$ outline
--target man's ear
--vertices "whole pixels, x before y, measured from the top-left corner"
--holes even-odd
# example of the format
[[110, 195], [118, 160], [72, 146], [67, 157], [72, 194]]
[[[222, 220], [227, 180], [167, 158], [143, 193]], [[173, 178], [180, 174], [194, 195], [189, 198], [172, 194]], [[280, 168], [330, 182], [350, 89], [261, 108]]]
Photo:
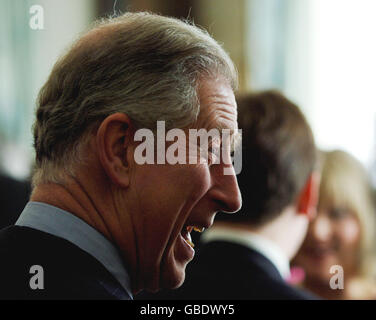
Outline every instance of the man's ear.
[[115, 113], [104, 119], [97, 130], [96, 139], [98, 153], [100, 162], [110, 180], [115, 184], [124, 188], [129, 186], [129, 160], [127, 157], [127, 152], [133, 141], [133, 129], [131, 119], [126, 115], [122, 113]]
[[310, 221], [314, 219], [316, 215], [317, 209], [320, 181], [320, 172], [314, 171], [308, 178], [304, 187], [298, 199], [298, 213], [306, 215]]

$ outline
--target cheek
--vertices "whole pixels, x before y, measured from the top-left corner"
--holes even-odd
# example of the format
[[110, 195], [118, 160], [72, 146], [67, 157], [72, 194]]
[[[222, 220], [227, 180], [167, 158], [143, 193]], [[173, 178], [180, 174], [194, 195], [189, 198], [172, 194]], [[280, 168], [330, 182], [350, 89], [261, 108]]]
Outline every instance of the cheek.
[[359, 224], [357, 220], [353, 218], [349, 218], [339, 224], [337, 228], [336, 233], [342, 244], [346, 246], [352, 246], [357, 245], [358, 242], [360, 237], [360, 228]]
[[187, 185], [187, 187], [191, 186], [190, 187], [192, 194], [196, 199], [200, 199], [208, 190], [210, 187], [211, 182], [211, 178], [209, 168], [205, 165], [197, 165], [195, 169], [191, 171]]

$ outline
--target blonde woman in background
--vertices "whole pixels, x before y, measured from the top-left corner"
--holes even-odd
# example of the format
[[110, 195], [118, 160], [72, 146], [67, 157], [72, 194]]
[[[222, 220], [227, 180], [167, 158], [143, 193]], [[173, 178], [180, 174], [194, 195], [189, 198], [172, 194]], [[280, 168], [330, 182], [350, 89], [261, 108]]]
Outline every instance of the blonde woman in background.
[[[304, 287], [321, 297], [327, 299], [376, 299], [376, 288], [374, 275], [375, 267], [374, 257], [375, 253], [375, 211], [370, 184], [366, 171], [358, 161], [348, 153], [336, 150], [322, 153], [322, 173], [317, 217], [312, 221], [304, 243], [293, 262], [294, 265], [302, 267], [305, 272]], [[330, 280], [334, 275], [329, 272], [332, 265], [339, 265], [343, 267], [344, 275], [344, 288], [335, 290], [330, 287]]]

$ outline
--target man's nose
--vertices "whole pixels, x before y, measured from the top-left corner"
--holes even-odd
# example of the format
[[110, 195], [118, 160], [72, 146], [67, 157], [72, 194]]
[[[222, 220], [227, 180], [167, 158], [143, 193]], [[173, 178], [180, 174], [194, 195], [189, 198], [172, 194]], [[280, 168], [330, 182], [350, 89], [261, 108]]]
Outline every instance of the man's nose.
[[218, 176], [216, 178], [216, 185], [213, 191], [214, 191], [216, 200], [220, 205], [220, 210], [227, 213], [234, 213], [241, 209], [242, 204], [242, 200], [241, 195], [235, 173], [232, 167], [232, 174], [225, 175], [223, 172], [219, 172]]

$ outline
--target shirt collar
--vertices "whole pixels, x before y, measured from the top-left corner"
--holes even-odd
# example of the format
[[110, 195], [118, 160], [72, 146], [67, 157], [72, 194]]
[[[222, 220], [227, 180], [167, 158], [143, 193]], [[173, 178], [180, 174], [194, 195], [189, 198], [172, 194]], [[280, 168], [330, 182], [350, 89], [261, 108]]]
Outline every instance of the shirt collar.
[[290, 275], [290, 270], [289, 261], [287, 257], [279, 247], [273, 242], [259, 235], [249, 231], [235, 229], [228, 227], [222, 227], [216, 226], [204, 232], [201, 238], [202, 243], [213, 241], [226, 241], [236, 243], [257, 251], [267, 258], [277, 269], [283, 278], [284, 279], [288, 279]]
[[100, 233], [81, 219], [66, 211], [48, 204], [39, 202], [29, 202], [18, 219], [15, 224], [19, 226], [23, 226], [33, 228], [53, 235], [69, 241], [88, 253], [98, 260], [119, 282], [132, 299], [132, 296], [129, 276], [125, 268], [119, 253], [115, 246]]

